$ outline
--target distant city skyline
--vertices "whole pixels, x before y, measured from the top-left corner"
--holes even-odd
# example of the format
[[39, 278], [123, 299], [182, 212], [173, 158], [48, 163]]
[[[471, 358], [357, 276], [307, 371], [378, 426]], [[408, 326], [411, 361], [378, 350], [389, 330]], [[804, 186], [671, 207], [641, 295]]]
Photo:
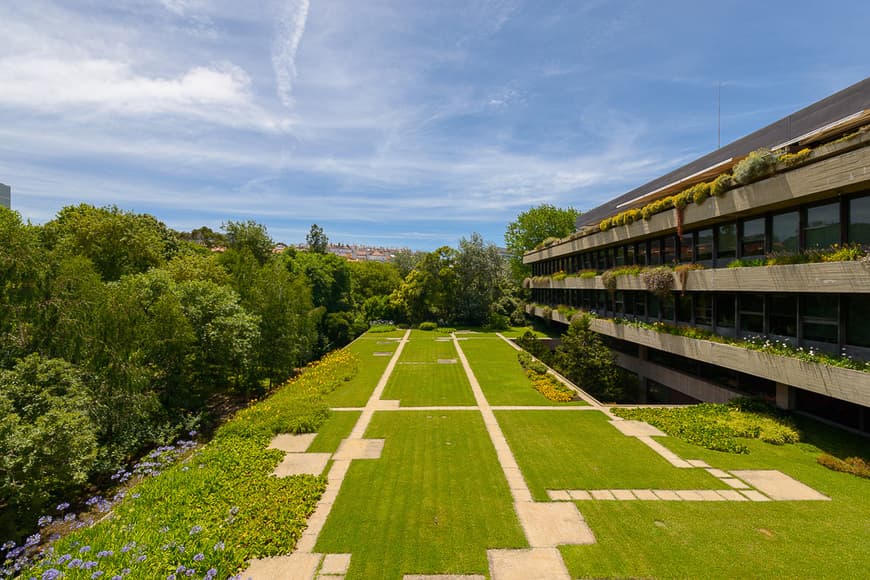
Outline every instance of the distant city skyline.
[[543, 203], [588, 210], [717, 147], [719, 86], [721, 90], [721, 141], [723, 145], [868, 76], [870, 53], [864, 29], [870, 18], [870, 4], [846, 1], [828, 9], [808, 0], [781, 5], [743, 0], [727, 3], [533, 2], [529, 0], [377, 1], [270, 0], [243, 7], [228, 0], [91, 1], [86, 3], [34, 0], [0, 4], [5, 39], [0, 50], [0, 181], [13, 187], [13, 208], [37, 224], [50, 220], [61, 207], [84, 202], [150, 213], [174, 229], [219, 228], [223, 221], [252, 219], [266, 226], [274, 239], [293, 244], [304, 239], [311, 222], [320, 224], [332, 240], [427, 251], [477, 233], [501, 247], [506, 224], [527, 208]]

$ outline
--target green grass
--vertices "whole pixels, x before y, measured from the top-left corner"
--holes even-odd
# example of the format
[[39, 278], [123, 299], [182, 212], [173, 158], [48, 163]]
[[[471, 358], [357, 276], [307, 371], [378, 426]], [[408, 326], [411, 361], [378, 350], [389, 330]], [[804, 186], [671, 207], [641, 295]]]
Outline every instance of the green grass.
[[488, 574], [486, 550], [492, 548], [527, 547], [513, 508], [511, 496], [480, 414], [476, 412], [420, 412], [376, 412], [365, 437], [386, 439], [383, 456], [378, 460], [359, 460], [353, 462], [315, 549], [319, 553], [353, 553], [347, 579], [401, 578], [405, 574]]
[[375, 352], [395, 352], [399, 343], [388, 339], [392, 333], [378, 333], [369, 335], [364, 335], [345, 349], [360, 357], [360, 371], [348, 381], [327, 396], [327, 403], [332, 407], [363, 407], [367, 402], [389, 362], [391, 356], [375, 356]]
[[326, 422], [318, 429], [317, 436], [308, 448], [307, 452], [314, 452], [333, 453], [337, 450], [341, 440], [348, 437], [361, 413], [356, 411], [334, 411]]
[[807, 442], [777, 446], [754, 440], [744, 440], [751, 453], [740, 455], [708, 450], [673, 438], [659, 439], [663, 444], [683, 457], [698, 458], [722, 469], [778, 469], [832, 498], [830, 502], [806, 501], [753, 503], [631, 502], [579, 502], [578, 506], [595, 533], [598, 543], [593, 546], [561, 548], [572, 577], [745, 578], [854, 578], [865, 576], [870, 564], [870, 549], [867, 542], [870, 518], [870, 485], [867, 481], [848, 474], [833, 472], [816, 463], [816, 457], [823, 449], [834, 453], [867, 453], [867, 441], [809, 420], [801, 420]]
[[517, 359], [517, 351], [500, 338], [491, 334], [462, 341], [460, 345], [490, 405], [498, 406], [503, 405], [555, 406], [564, 405], [587, 405], [582, 400], [568, 403], [561, 403], [549, 400], [535, 389]]
[[[436, 340], [436, 335], [422, 331], [412, 331], [411, 339], [406, 345], [386, 387], [382, 399], [399, 399], [402, 407], [448, 405], [475, 405], [475, 400], [466, 376], [452, 342]], [[438, 364], [438, 359], [456, 359], [456, 364]]]
[[[637, 439], [625, 436], [609, 424], [607, 416], [596, 411], [497, 411], [496, 416], [533, 495], [538, 500], [547, 500], [546, 489], [722, 489], [727, 487], [702, 470], [675, 468]], [[687, 458], [696, 458], [690, 454]]]

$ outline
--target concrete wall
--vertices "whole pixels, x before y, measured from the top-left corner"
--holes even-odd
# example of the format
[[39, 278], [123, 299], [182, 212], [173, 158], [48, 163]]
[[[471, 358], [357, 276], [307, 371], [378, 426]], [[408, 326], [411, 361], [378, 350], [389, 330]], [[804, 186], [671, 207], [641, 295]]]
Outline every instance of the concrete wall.
[[708, 381], [669, 368], [650, 361], [645, 360], [623, 353], [615, 353], [617, 364], [621, 367], [637, 374], [641, 377], [653, 380], [681, 393], [702, 401], [717, 403], [725, 403], [736, 397], [742, 396], [742, 394], [720, 386]]
[[[870, 263], [855, 261], [771, 266], [763, 267], [723, 268], [687, 271], [685, 291], [752, 292], [795, 292], [797, 288], [802, 291], [829, 293], [870, 293]], [[606, 290], [599, 276], [591, 278], [567, 277], [561, 280], [545, 279], [529, 279], [529, 288], [545, 289]], [[628, 275], [617, 277], [617, 289], [622, 290], [646, 290], [640, 276]], [[682, 290], [679, 277], [675, 275], [674, 290]]]
[[10, 186], [0, 183], [0, 207], [11, 208], [11, 190]]

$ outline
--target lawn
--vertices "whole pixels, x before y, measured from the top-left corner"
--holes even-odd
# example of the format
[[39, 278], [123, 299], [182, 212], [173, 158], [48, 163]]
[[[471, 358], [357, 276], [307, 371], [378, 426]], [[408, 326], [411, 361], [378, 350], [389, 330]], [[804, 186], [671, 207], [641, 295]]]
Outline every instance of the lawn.
[[[535, 499], [539, 501], [548, 501], [546, 490], [551, 489], [722, 489], [726, 486], [701, 469], [677, 469], [635, 438], [625, 436], [609, 424], [608, 416], [596, 411], [497, 411], [496, 416]], [[696, 454], [690, 453], [686, 458], [694, 459]]]
[[816, 457], [822, 449], [835, 452], [846, 447], [852, 447], [847, 453], [867, 452], [867, 441], [809, 420], [801, 420], [808, 443], [775, 446], [755, 440], [741, 440], [751, 449], [748, 455], [740, 455], [711, 451], [670, 438], [661, 438], [661, 442], [683, 457], [699, 458], [722, 469], [778, 469], [832, 498], [830, 502], [799, 501], [755, 503], [582, 502], [578, 504], [599, 542], [593, 546], [561, 548], [573, 577], [744, 578], [865, 578], [870, 562], [870, 481], [846, 474], [831, 471], [817, 464]]
[[461, 342], [460, 345], [490, 405], [496, 406], [507, 405], [546, 406], [587, 405], [582, 401], [562, 403], [549, 400], [531, 386], [532, 384], [517, 359], [517, 351], [504, 341], [492, 334], [475, 336]]
[[[348, 346], [347, 350], [357, 355], [360, 359], [359, 372], [350, 380], [327, 396], [327, 403], [332, 407], [363, 407], [367, 402], [389, 362], [392, 356], [376, 356], [375, 353], [394, 353], [399, 344], [397, 340], [388, 340], [395, 337], [396, 332], [367, 334]], [[405, 331], [397, 331], [400, 338]]]
[[307, 450], [309, 452], [334, 453], [343, 439], [348, 437], [361, 413], [356, 411], [333, 411], [330, 417], [318, 430], [317, 435]]
[[[464, 371], [458, 360], [458, 355], [452, 342], [431, 332], [413, 331], [391, 376], [382, 397], [384, 399], [399, 399], [402, 407], [433, 406], [475, 405], [474, 396]], [[439, 359], [447, 364], [438, 363]]]
[[512, 498], [480, 414], [475, 411], [443, 412], [414, 411], [376, 413], [365, 437], [386, 439], [383, 455], [380, 460], [358, 460], [353, 462], [315, 549], [323, 553], [353, 553], [348, 579], [401, 578], [403, 574], [488, 574], [486, 550], [490, 548], [525, 547], [525, 539], [512, 506]]

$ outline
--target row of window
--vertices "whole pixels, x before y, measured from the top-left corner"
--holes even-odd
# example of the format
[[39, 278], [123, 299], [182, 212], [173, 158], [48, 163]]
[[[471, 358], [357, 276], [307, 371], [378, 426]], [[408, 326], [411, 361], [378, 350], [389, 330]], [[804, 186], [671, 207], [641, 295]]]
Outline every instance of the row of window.
[[686, 232], [681, 236], [674, 234], [618, 246], [585, 252], [532, 264], [533, 275], [549, 275], [559, 271], [572, 272], [583, 270], [605, 270], [626, 265], [655, 265], [696, 262], [715, 267], [726, 267], [733, 259], [761, 257], [769, 253], [796, 253], [802, 250], [829, 248], [832, 244], [849, 243], [870, 244], [870, 196], [865, 192], [858, 196], [826, 203], [719, 224], [712, 227]]
[[729, 293], [695, 292], [683, 295], [675, 294], [672, 300], [663, 300], [646, 291], [617, 291], [611, 295], [608, 291], [534, 289], [531, 294], [534, 302], [553, 305], [563, 304], [613, 317], [630, 317], [648, 320], [657, 320], [707, 328], [719, 334], [731, 336], [752, 335], [769, 335], [789, 338], [798, 344], [829, 346], [832, 351], [838, 346], [870, 347], [870, 326], [866, 322], [870, 307], [870, 295]]

